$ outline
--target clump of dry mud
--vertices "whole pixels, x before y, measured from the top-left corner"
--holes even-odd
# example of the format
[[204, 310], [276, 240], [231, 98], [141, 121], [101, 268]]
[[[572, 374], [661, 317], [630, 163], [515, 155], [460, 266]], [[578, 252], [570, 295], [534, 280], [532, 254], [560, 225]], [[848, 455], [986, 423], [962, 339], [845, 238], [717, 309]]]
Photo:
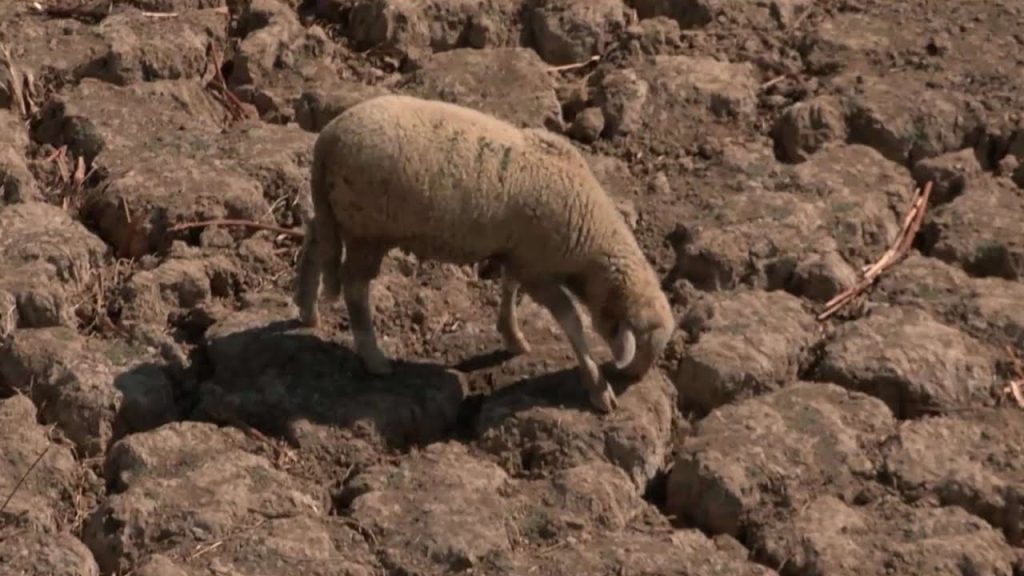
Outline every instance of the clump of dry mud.
[[[546, 574], [1021, 575], [1021, 499], [1024, 492], [1024, 412], [1005, 402], [1003, 388], [1014, 376], [1006, 348], [1024, 356], [1024, 7], [1006, 0], [769, 0], [118, 0], [98, 3], [6, 2], [0, 9], [0, 324], [0, 565], [4, 574], [83, 576]], [[665, 282], [679, 320], [679, 333], [655, 373], [620, 392], [620, 410], [603, 417], [590, 409], [567, 344], [546, 312], [525, 298], [520, 316], [533, 353], [505, 360], [494, 328], [498, 289], [473, 271], [391, 254], [373, 290], [382, 346], [401, 363], [392, 378], [368, 378], [353, 357], [344, 306], [327, 309], [325, 332], [301, 329], [289, 297], [298, 239], [274, 229], [180, 225], [218, 219], [249, 220], [296, 231], [309, 207], [307, 169], [316, 132], [351, 105], [390, 92], [456, 102], [571, 137], [623, 210]], [[891, 245], [918, 184], [934, 181], [931, 205], [912, 252], [865, 297], [823, 324], [814, 314]]]

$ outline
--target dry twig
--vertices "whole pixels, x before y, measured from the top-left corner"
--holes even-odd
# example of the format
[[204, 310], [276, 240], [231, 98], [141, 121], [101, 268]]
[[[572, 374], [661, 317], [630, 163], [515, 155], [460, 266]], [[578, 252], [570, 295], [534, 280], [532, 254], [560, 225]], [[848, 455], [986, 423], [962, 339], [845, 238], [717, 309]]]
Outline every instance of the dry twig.
[[194, 552], [185, 558], [185, 562], [189, 562], [220, 547], [226, 542], [244, 535], [256, 530], [266, 524], [269, 519], [265, 518], [251, 526], [245, 527], [214, 541], [206, 545], [199, 545]]
[[598, 62], [602, 59], [602, 55], [594, 55], [586, 61], [558, 66], [547, 67], [547, 72], [554, 72], [571, 70], [585, 67], [592, 63]]
[[826, 303], [825, 308], [816, 318], [820, 321], [827, 319], [844, 306], [873, 285], [879, 276], [906, 256], [923, 221], [926, 207], [933, 187], [930, 181], [916, 191], [915, 197], [893, 244], [881, 258], [863, 271], [861, 280]]
[[1015, 377], [1014, 379], [1010, 380], [1004, 389], [1004, 393], [1012, 397], [1020, 408], [1024, 408], [1024, 378], [1024, 362], [1020, 359], [1011, 346], [1007, 345], [1006, 350], [1010, 358]]
[[9, 493], [0, 507], [0, 516], [1, 516], [17, 492], [34, 469], [38, 465], [48, 452], [51, 446], [51, 445], [48, 441], [47, 444], [43, 451], [39, 454], [33, 462], [21, 476]]
[[22, 118], [26, 118], [33, 113], [35, 106], [30, 96], [33, 81], [30, 74], [22, 73], [16, 66], [8, 47], [0, 42], [0, 63], [7, 69], [9, 77], [9, 84], [6, 88], [9, 94], [11, 110]]
[[252, 229], [272, 231], [281, 234], [293, 237], [300, 238], [304, 237], [304, 233], [300, 230], [286, 228], [279, 226], [247, 220], [225, 219], [215, 219], [206, 221], [182, 223], [169, 227], [167, 231], [172, 232], [195, 228], [199, 228], [213, 226], [238, 226]]
[[205, 79], [211, 67], [213, 71], [210, 78], [204, 81], [204, 86], [214, 94], [230, 115], [233, 121], [240, 121], [250, 117], [248, 109], [228, 87], [221, 70], [222, 62], [219, 52], [214, 43], [210, 42], [207, 48], [207, 61], [201, 77]]

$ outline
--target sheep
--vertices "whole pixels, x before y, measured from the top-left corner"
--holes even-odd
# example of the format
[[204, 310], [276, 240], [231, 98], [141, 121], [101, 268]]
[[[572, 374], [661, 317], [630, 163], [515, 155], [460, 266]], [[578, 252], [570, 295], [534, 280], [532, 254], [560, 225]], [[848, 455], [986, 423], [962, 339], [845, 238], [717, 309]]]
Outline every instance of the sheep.
[[521, 128], [483, 112], [449, 103], [401, 95], [384, 95], [362, 101], [328, 123], [315, 139], [311, 171], [312, 219], [308, 221], [297, 267], [294, 299], [302, 325], [315, 328], [320, 324], [317, 302], [322, 288], [325, 301], [334, 302], [342, 295], [349, 315], [357, 356], [369, 374], [392, 374], [392, 362], [378, 347], [369, 305], [370, 283], [378, 274], [385, 254], [395, 247], [423, 259], [462, 265], [484, 263], [501, 269], [502, 280], [497, 329], [507, 350], [516, 355], [531, 351], [519, 327], [515, 300], [520, 289], [551, 313], [572, 346], [591, 404], [602, 413], [612, 412], [618, 405], [617, 397], [589, 351], [574, 300], [586, 306], [593, 326], [614, 355], [614, 372], [639, 380], [654, 364], [675, 330], [675, 318], [656, 274], [611, 197], [598, 182], [581, 154], [567, 139], [542, 129]]

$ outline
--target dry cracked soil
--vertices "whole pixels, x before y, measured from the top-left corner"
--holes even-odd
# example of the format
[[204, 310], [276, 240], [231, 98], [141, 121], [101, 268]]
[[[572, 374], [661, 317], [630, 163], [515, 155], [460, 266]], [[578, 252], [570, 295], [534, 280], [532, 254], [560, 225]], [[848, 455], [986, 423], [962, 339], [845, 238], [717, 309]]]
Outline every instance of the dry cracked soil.
[[[1024, 413], [1006, 394], [1024, 338], [1024, 4], [1016, 0], [403, 0], [0, 0], [0, 352], [0, 572], [3, 576], [568, 575], [1023, 575]], [[520, 316], [532, 353], [509, 358], [494, 328], [499, 288], [480, 272], [391, 253], [373, 290], [381, 346], [400, 363], [392, 377], [370, 378], [354, 358], [343, 304], [327, 308], [321, 330], [302, 329], [290, 297], [301, 224], [310, 211], [308, 174], [312, 141], [327, 122], [360, 101], [392, 92], [455, 102], [570, 137], [617, 202], [665, 284], [679, 327], [655, 372], [619, 389], [620, 408], [609, 416], [594, 413], [576, 379], [572, 354], [552, 319], [525, 297]], [[934, 192], [911, 252], [865, 295], [826, 322], [815, 319], [825, 302], [854, 283], [896, 238], [917, 186], [929, 180]], [[277, 228], [179, 225], [219, 219], [250, 220]]]

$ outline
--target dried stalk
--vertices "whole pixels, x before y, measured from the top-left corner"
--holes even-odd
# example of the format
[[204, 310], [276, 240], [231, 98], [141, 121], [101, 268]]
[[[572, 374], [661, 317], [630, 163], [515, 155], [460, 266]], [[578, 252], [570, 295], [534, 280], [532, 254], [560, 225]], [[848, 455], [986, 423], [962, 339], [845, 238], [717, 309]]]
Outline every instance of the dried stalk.
[[207, 48], [207, 61], [202, 77], [205, 78], [210, 67], [212, 64], [213, 72], [210, 78], [204, 82], [206, 88], [212, 92], [220, 101], [234, 121], [244, 120], [250, 117], [249, 111], [228, 87], [221, 70], [222, 62], [220, 55], [214, 43], [210, 42]]
[[913, 240], [922, 225], [926, 207], [932, 188], [932, 182], [929, 181], [917, 192], [909, 210], [903, 221], [902, 227], [893, 244], [879, 260], [864, 270], [861, 280], [826, 303], [825, 308], [816, 318], [820, 321], [825, 320], [866, 290], [875, 282], [880, 275], [906, 256], [912, 246]]
[[248, 220], [224, 219], [215, 219], [206, 221], [182, 223], [169, 227], [166, 231], [171, 232], [211, 226], [235, 226], [253, 229], [271, 231], [290, 236], [300, 238], [304, 237], [304, 233], [300, 230], [286, 228], [274, 225], [261, 223]]
[[566, 71], [585, 67], [592, 63], [598, 62], [602, 59], [602, 55], [594, 55], [586, 61], [575, 63], [557, 66], [548, 67], [546, 71], [551, 72]]
[[7, 70], [10, 77], [8, 89], [11, 100], [11, 110], [22, 118], [27, 118], [31, 111], [31, 106], [27, 101], [23, 92], [24, 84], [24, 78], [14, 63], [13, 58], [9, 50], [5, 44], [0, 43], [0, 62]]
[[29, 467], [21, 476], [9, 493], [0, 507], [0, 517], [3, 514], [10, 502], [31, 473], [41, 461], [49, 451], [51, 444], [48, 442], [44, 450], [40, 453]]

